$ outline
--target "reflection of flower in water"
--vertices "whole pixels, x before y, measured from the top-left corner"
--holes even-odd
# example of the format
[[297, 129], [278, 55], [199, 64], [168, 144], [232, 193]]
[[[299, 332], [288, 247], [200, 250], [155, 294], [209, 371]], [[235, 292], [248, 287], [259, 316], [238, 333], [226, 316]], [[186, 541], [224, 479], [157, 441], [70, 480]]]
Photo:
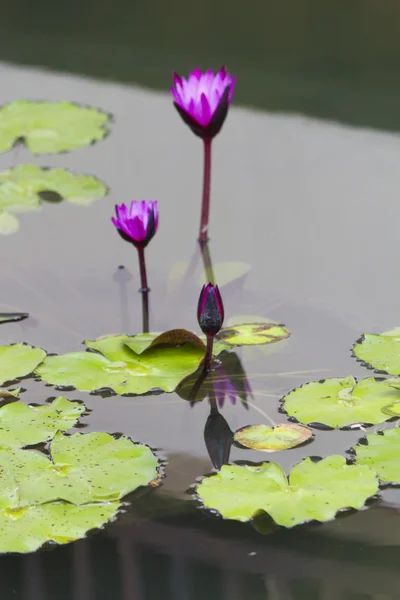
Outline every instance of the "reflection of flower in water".
[[225, 398], [229, 399], [232, 404], [235, 405], [238, 397], [240, 397], [242, 403], [247, 407], [247, 399], [252, 397], [252, 393], [250, 385], [244, 373], [242, 377], [236, 375], [231, 378], [222, 365], [219, 365], [214, 372], [212, 382], [214, 395], [219, 407], [222, 408], [225, 402]]

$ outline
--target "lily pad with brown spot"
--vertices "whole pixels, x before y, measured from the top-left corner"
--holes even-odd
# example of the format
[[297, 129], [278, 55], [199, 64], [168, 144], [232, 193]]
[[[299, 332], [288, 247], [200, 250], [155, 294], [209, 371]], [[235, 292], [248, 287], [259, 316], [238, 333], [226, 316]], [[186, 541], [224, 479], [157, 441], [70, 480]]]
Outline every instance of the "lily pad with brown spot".
[[251, 449], [269, 452], [273, 452], [287, 449], [295, 447], [305, 442], [313, 436], [312, 429], [298, 424], [285, 423], [277, 425], [273, 428], [265, 424], [245, 426], [234, 433], [234, 440], [243, 446]]
[[287, 338], [290, 336], [289, 330], [281, 324], [271, 323], [245, 323], [238, 324], [228, 328], [222, 329], [217, 336], [218, 340], [230, 346], [255, 345], [271, 344]]

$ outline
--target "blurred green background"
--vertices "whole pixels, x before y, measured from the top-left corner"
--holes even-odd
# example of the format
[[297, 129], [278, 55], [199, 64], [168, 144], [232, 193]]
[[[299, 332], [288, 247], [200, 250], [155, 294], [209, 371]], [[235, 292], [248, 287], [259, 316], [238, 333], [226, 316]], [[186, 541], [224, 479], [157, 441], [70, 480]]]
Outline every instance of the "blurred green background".
[[179, 0], [69, 0], [62, 2], [55, 0], [15, 0], [3, 8], [0, 24], [0, 60], [32, 65], [42, 65], [55, 70], [76, 73], [117, 81], [135, 83], [157, 89], [169, 90], [172, 69], [184, 73], [196, 66], [218, 68], [223, 62], [239, 77], [234, 102], [264, 110], [295, 112], [357, 125], [393, 130], [400, 129], [400, 3], [396, 0], [256, 0], [246, 3], [241, 0], [205, 0], [196, 3]]

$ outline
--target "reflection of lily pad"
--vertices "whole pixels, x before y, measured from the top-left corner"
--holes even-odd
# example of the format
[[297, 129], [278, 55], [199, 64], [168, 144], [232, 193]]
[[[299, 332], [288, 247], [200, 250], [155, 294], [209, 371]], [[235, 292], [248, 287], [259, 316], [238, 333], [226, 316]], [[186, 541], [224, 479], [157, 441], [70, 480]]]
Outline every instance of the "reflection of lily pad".
[[52, 462], [45, 454], [31, 450], [24, 450], [13, 448], [0, 448], [0, 468], [11, 473], [17, 482], [19, 491], [19, 505], [24, 506], [40, 504], [57, 500], [63, 500], [78, 505], [94, 502], [105, 502], [117, 500], [141, 486], [145, 486], [158, 477], [158, 460], [148, 446], [133, 443], [126, 437], [114, 438], [108, 433], [94, 433], [84, 434], [77, 433], [71, 436], [65, 436], [61, 433], [57, 433], [50, 445]]
[[283, 406], [287, 414], [306, 424], [321, 423], [334, 428], [338, 428], [356, 424], [375, 424], [382, 423], [390, 417], [381, 410], [387, 405], [400, 399], [400, 391], [396, 390], [386, 381], [379, 381], [372, 377], [364, 379], [357, 383], [353, 376], [343, 378], [332, 378], [319, 382], [308, 383], [294, 390], [285, 396]]
[[222, 329], [218, 335], [218, 339], [225, 344], [233, 346], [269, 344], [285, 339], [290, 336], [290, 332], [282, 325], [271, 323], [243, 323], [228, 328]]
[[382, 482], [400, 484], [400, 428], [386, 430], [381, 434], [370, 434], [366, 436], [367, 444], [358, 444], [354, 449], [356, 452], [356, 464], [361, 465], [366, 465], [376, 472]]
[[367, 333], [362, 336], [361, 340], [354, 345], [353, 350], [354, 355], [367, 366], [394, 375], [400, 375], [400, 328], [396, 328], [382, 334], [371, 334]]
[[16, 507], [0, 509], [0, 553], [23, 553], [34, 552], [47, 542], [54, 542], [60, 544], [65, 544], [83, 538], [88, 531], [99, 528], [115, 517], [120, 506], [118, 502], [113, 502], [98, 504], [89, 504], [82, 506], [76, 506], [63, 502], [55, 502], [42, 505], [20, 508]]
[[272, 452], [292, 448], [301, 444], [313, 436], [312, 431], [307, 427], [296, 424], [285, 423], [276, 425], [274, 428], [266, 425], [255, 425], [243, 427], [234, 433], [234, 440], [244, 446], [251, 449]]
[[67, 102], [41, 102], [18, 100], [0, 108], [0, 152], [9, 151], [17, 140], [22, 139], [29, 150], [34, 154], [55, 153], [67, 151], [86, 146], [103, 138], [107, 132], [106, 126], [110, 119], [109, 115], [95, 108], [86, 107]]
[[45, 351], [39, 348], [34, 348], [28, 345], [22, 343], [18, 343], [8, 346], [0, 346], [0, 385], [7, 381], [11, 381], [17, 378], [25, 376], [31, 373], [43, 359], [46, 355]]
[[82, 391], [93, 391], [103, 388], [110, 388], [118, 394], [142, 394], [154, 389], [159, 388], [169, 392], [173, 391], [183, 378], [196, 370], [204, 356], [204, 351], [198, 347], [189, 344], [179, 347], [156, 347], [137, 354], [125, 344], [130, 338], [124, 335], [105, 337], [86, 342], [88, 347], [99, 352], [78, 352], [57, 356], [49, 356], [39, 367], [36, 372], [43, 380], [54, 385], [63, 386], [73, 386]]
[[334, 454], [315, 464], [308, 458], [296, 465], [292, 470], [288, 479], [278, 463], [265, 463], [255, 466], [223, 465], [217, 474], [204, 478], [197, 487], [197, 495], [206, 508], [217, 511], [225, 518], [248, 522], [261, 509], [271, 516], [280, 526], [291, 527], [311, 520], [326, 521], [333, 519], [339, 510], [347, 508], [361, 509], [367, 499], [378, 491], [378, 482], [374, 473], [366, 466], [347, 465], [345, 458]]
[[85, 410], [85, 406], [77, 402], [72, 402], [61, 396], [51, 403], [38, 406], [28, 405], [23, 402], [14, 402], [0, 407], [0, 446], [14, 446], [21, 447], [47, 441], [53, 438], [57, 431], [66, 431], [75, 425], [79, 417]]

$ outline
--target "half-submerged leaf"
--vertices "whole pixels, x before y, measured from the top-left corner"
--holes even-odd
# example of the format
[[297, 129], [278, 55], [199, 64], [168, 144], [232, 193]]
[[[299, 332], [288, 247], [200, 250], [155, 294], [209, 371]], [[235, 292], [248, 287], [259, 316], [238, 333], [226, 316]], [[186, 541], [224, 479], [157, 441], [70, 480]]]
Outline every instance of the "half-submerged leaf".
[[296, 447], [312, 437], [312, 430], [307, 427], [297, 424], [285, 423], [277, 425], [273, 428], [267, 425], [252, 425], [241, 428], [234, 433], [234, 440], [247, 448], [269, 452], [273, 452]]
[[392, 375], [400, 375], [400, 328], [396, 328], [381, 334], [373, 334], [367, 333], [362, 336], [361, 340], [353, 346], [353, 352], [356, 357], [367, 366], [371, 367], [376, 370], [385, 372]]
[[173, 329], [162, 333], [148, 333], [138, 334], [134, 336], [125, 336], [125, 340], [124, 343], [132, 350], [138, 354], [140, 354], [145, 350], [161, 345], [180, 346], [186, 343], [197, 346], [202, 349], [204, 354], [206, 347], [204, 343], [196, 334], [185, 329]]
[[360, 444], [354, 447], [356, 454], [356, 464], [361, 465], [366, 465], [376, 472], [380, 480], [385, 483], [389, 483], [400, 484], [400, 428], [389, 429], [380, 434], [370, 434], [366, 436], [367, 444]]
[[98, 352], [78, 352], [57, 356], [48, 357], [39, 367], [36, 372], [43, 380], [54, 385], [63, 386], [73, 386], [82, 391], [95, 391], [102, 388], [109, 388], [118, 394], [142, 394], [154, 389], [161, 389], [167, 392], [172, 392], [183, 378], [196, 370], [204, 356], [204, 351], [197, 346], [190, 344], [185, 344], [179, 347], [163, 347], [159, 346], [147, 350], [139, 354], [130, 349], [126, 343], [130, 336], [120, 335], [100, 338], [94, 341], [86, 341], [87, 346]]
[[26, 146], [33, 154], [56, 153], [67, 151], [86, 146], [105, 137], [108, 131], [106, 127], [110, 120], [109, 115], [97, 109], [78, 105], [68, 102], [39, 102], [23, 100], [18, 100], [4, 106], [0, 109], [0, 153], [11, 149], [17, 140], [23, 140]]
[[339, 428], [352, 425], [377, 424], [384, 422], [390, 417], [381, 410], [389, 404], [400, 399], [400, 390], [396, 390], [386, 381], [379, 381], [372, 377], [357, 382], [351, 375], [345, 378], [332, 378], [319, 382], [311, 382], [293, 390], [283, 398], [283, 407], [288, 415], [305, 424], [320, 423], [333, 428]]
[[361, 509], [367, 499], [378, 491], [378, 481], [374, 473], [369, 467], [361, 465], [347, 465], [343, 456], [333, 455], [315, 463], [308, 458], [296, 465], [292, 470], [288, 480], [284, 472], [277, 463], [265, 463], [255, 466], [223, 465], [218, 473], [209, 477], [205, 477], [197, 487], [197, 495], [206, 508], [220, 513], [225, 518], [248, 522], [261, 509], [271, 516], [277, 524], [287, 527], [291, 527], [311, 520], [326, 521], [333, 519], [338, 511], [347, 508]]
[[85, 406], [77, 402], [68, 401], [65, 397], [60, 396], [48, 404], [38, 406], [28, 405], [23, 402], [13, 402], [0, 407], [0, 446], [7, 446], [22, 447], [48, 441], [53, 438], [57, 431], [66, 431], [75, 425], [80, 416], [85, 410]]
[[77, 433], [71, 436], [65, 436], [61, 433], [57, 433], [50, 445], [51, 460], [45, 455], [36, 451], [2, 447], [0, 451], [0, 468], [10, 472], [17, 482], [19, 490], [19, 506], [31, 506], [59, 500], [63, 500], [78, 505], [94, 502], [105, 502], [117, 500], [141, 486], [147, 486], [150, 482], [158, 479], [158, 460], [149, 447], [141, 444], [135, 444], [126, 437], [115, 438], [109, 434], [95, 432], [86, 434]]
[[289, 330], [282, 325], [274, 323], [244, 323], [222, 329], [218, 335], [218, 339], [225, 344], [232, 346], [251, 345], [260, 345], [273, 343], [285, 339], [290, 336]]
[[46, 355], [45, 351], [39, 348], [34, 348], [28, 345], [22, 343], [19, 343], [7, 346], [0, 346], [0, 386], [4, 383], [29, 374], [40, 364]]

